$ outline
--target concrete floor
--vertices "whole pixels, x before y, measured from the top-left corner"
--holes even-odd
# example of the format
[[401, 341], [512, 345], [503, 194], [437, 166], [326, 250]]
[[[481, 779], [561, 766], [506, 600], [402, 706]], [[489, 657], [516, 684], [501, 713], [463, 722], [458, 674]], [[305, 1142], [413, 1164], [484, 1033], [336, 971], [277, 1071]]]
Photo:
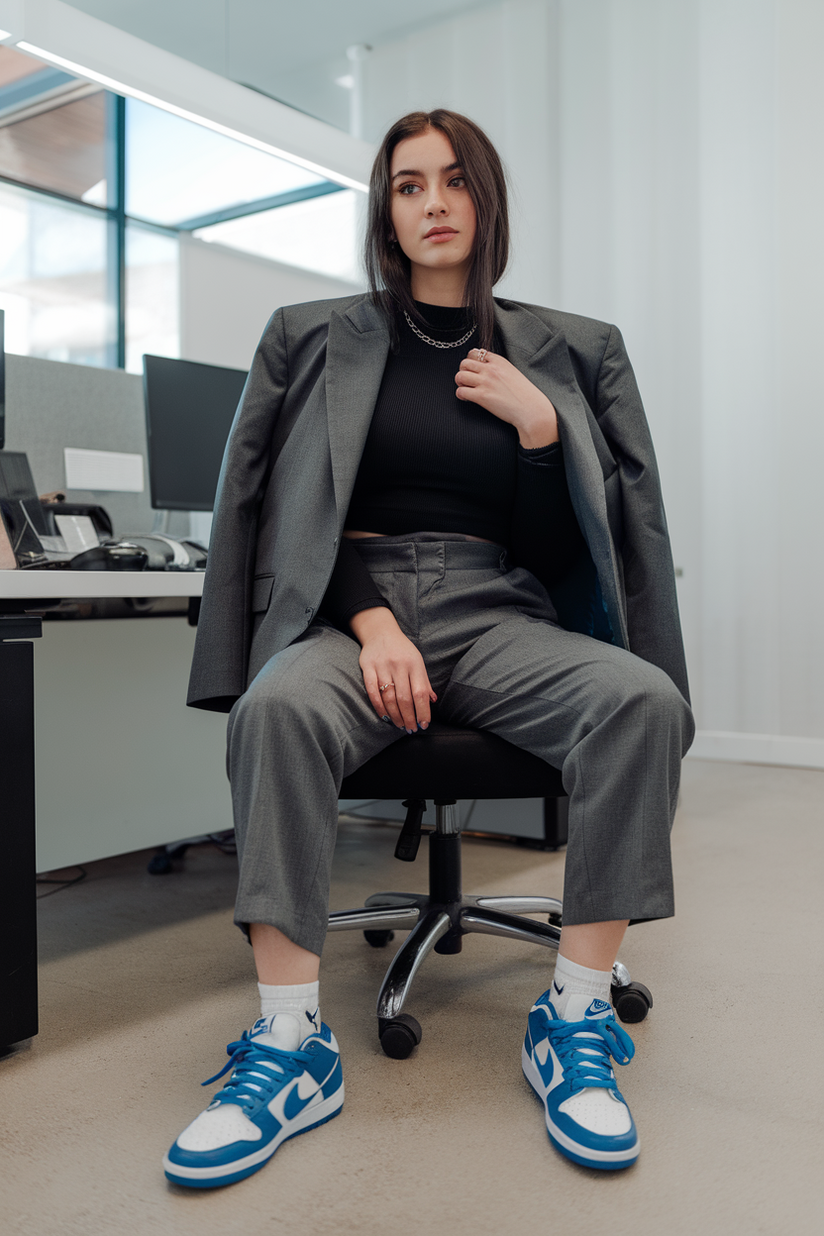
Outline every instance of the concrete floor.
[[[675, 919], [631, 928], [621, 958], [654, 993], [655, 1006], [646, 1022], [632, 1028], [637, 1057], [619, 1077], [642, 1136], [638, 1165], [624, 1173], [594, 1173], [560, 1159], [546, 1138], [541, 1109], [520, 1073], [520, 1045], [528, 1006], [548, 985], [554, 953], [530, 946], [474, 935], [459, 957], [432, 957], [418, 976], [409, 1008], [424, 1025], [424, 1040], [409, 1061], [391, 1061], [380, 1052], [372, 1013], [387, 956], [354, 933], [330, 935], [322, 966], [322, 1012], [341, 1042], [347, 1091], [344, 1113], [330, 1124], [286, 1144], [264, 1170], [236, 1187], [190, 1192], [167, 1184], [159, 1163], [165, 1148], [206, 1102], [198, 1083], [223, 1065], [225, 1044], [253, 1021], [257, 1013], [250, 951], [231, 923], [235, 861], [206, 846], [190, 851], [179, 873], [149, 877], [144, 852], [90, 864], [87, 880], [40, 902], [41, 1033], [0, 1061], [0, 1226], [4, 1234], [95, 1236], [99, 1234], [356, 1233], [371, 1236], [414, 1229], [434, 1236], [555, 1231], [570, 1236], [652, 1236], [822, 1233], [821, 1173], [824, 1159], [821, 960], [824, 773], [688, 761], [674, 840], [679, 913]], [[342, 909], [383, 888], [424, 886], [425, 863], [403, 868], [391, 857], [397, 830], [358, 822], [341, 828], [332, 903]], [[470, 838], [464, 843], [465, 887], [472, 891], [561, 893], [564, 858]]]

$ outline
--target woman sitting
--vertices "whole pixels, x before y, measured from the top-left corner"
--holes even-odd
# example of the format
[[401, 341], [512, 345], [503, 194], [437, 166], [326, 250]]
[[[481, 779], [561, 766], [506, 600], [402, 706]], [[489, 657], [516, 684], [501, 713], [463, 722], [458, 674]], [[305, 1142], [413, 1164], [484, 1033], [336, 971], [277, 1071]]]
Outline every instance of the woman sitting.
[[669, 841], [682, 759], [693, 733], [668, 536], [649, 430], [620, 333], [608, 324], [492, 296], [508, 254], [507, 197], [501, 161], [483, 131], [461, 115], [440, 110], [405, 116], [385, 136], [372, 171], [367, 254], [370, 294], [278, 309], [263, 335], [229, 440], [219, 488], [189, 699], [197, 707], [229, 711], [228, 758], [240, 867], [236, 920], [252, 942], [259, 983], [261, 1018], [230, 1047], [224, 1088], [176, 1141], [163, 1162], [170, 1180], [199, 1188], [231, 1183], [261, 1168], [283, 1141], [339, 1114], [344, 1092], [337, 1041], [320, 1019], [318, 988], [341, 780], [393, 741], [413, 742], [432, 718], [489, 730], [561, 769], [570, 804], [562, 937], [553, 983], [529, 1011], [522, 1067], [543, 1103], [549, 1136], [562, 1154], [595, 1168], [622, 1168], [636, 1159], [640, 1143], [630, 1112], [615, 1084], [611, 1060], [626, 1064], [634, 1049], [610, 1007], [611, 970], [628, 922], [673, 914]]

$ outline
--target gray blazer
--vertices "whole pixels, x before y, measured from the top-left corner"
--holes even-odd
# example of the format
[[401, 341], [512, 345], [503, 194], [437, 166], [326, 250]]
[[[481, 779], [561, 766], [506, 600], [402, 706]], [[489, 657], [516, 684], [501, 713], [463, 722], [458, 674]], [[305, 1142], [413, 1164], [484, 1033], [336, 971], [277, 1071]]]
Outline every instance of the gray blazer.
[[[189, 705], [227, 712], [270, 657], [294, 641], [314, 619], [330, 577], [388, 354], [389, 334], [385, 318], [366, 295], [283, 307], [273, 315], [258, 347], [228, 441], [221, 472], [188, 697]], [[688, 687], [670, 548], [653, 446], [636, 382], [618, 328], [597, 321], [506, 300], [496, 300], [496, 319], [508, 359], [548, 396], [556, 408], [570, 494], [589, 553], [552, 594], [562, 625], [613, 641], [664, 669], [688, 699]]]

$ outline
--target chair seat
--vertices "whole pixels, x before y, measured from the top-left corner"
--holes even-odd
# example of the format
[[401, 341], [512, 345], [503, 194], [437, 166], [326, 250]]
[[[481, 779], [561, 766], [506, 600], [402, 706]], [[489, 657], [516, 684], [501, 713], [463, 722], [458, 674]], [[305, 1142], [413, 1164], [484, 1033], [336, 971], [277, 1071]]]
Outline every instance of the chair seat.
[[412, 798], [455, 800], [471, 799], [556, 798], [565, 795], [560, 772], [538, 757], [522, 750], [493, 733], [470, 729], [461, 729], [433, 720], [428, 730], [400, 738], [345, 779], [339, 797], [350, 799], [368, 798], [389, 799]]

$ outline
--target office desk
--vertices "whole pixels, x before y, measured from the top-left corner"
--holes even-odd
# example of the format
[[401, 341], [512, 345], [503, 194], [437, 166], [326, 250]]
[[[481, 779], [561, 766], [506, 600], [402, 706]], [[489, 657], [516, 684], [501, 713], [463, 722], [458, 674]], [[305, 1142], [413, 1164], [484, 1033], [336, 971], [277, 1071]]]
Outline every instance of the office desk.
[[[108, 598], [197, 597], [202, 591], [203, 573], [18, 571], [0, 573], [0, 782], [3, 804], [0, 819], [0, 1047], [37, 1032], [35, 873], [231, 826], [228, 790], [223, 769], [225, 718], [185, 709], [185, 686], [193, 632], [183, 617], [45, 622], [26, 614], [41, 600]], [[35, 830], [35, 798], [37, 802], [39, 838]], [[33, 640], [43, 636], [35, 657]], [[35, 735], [39, 767], [35, 768]]]

